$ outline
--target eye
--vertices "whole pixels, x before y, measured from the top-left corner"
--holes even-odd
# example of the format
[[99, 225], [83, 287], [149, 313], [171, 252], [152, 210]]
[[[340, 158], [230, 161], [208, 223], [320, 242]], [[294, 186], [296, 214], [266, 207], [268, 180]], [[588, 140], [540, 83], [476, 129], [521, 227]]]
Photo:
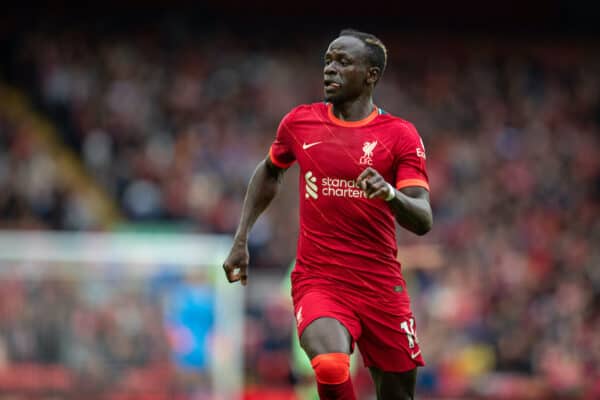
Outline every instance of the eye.
[[344, 58], [343, 58], [340, 60], [340, 64], [343, 66], [347, 66], [351, 63], [350, 62], [348, 59]]

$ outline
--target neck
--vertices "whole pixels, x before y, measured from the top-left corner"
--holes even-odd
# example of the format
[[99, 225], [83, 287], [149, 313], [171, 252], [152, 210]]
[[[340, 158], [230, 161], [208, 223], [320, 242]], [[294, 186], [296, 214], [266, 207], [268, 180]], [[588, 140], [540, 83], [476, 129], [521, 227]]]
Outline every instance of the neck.
[[360, 97], [351, 101], [340, 103], [333, 103], [333, 112], [336, 117], [344, 121], [359, 121], [369, 116], [373, 110], [374, 106], [373, 101], [371, 96], [366, 96], [364, 97]]

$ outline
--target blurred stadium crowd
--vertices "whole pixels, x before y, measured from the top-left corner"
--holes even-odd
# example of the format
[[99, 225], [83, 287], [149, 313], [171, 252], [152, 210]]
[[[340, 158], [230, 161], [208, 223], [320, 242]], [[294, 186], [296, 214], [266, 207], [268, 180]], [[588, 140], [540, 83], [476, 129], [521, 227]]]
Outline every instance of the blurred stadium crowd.
[[[439, 266], [405, 265], [427, 366], [420, 372], [419, 393], [433, 395], [547, 398], [551, 396], [600, 398], [600, 73], [597, 43], [550, 42], [471, 39], [418, 39], [388, 34], [381, 35], [390, 52], [389, 66], [375, 94], [379, 107], [416, 124], [425, 142], [435, 221], [433, 231], [421, 239], [401, 231], [400, 245], [440, 245], [444, 261]], [[255, 165], [266, 155], [280, 118], [296, 104], [321, 101], [321, 58], [330, 36], [272, 44], [220, 33], [163, 32], [152, 30], [132, 33], [101, 35], [78, 32], [28, 34], [12, 61], [40, 111], [51, 117], [63, 134], [62, 141], [79, 157], [88, 174], [114, 199], [125, 220], [135, 222], [167, 222], [187, 231], [232, 233], [236, 226], [246, 185]], [[51, 157], [38, 148], [25, 127], [0, 112], [0, 222], [4, 228], [94, 229], [101, 226], [69, 190], [57, 178]], [[80, 329], [68, 329], [76, 342], [96, 340], [85, 321], [96, 320], [96, 313], [68, 306], [74, 304], [74, 291], [49, 280], [37, 288], [24, 288], [22, 283], [0, 281], [0, 330], [2, 362], [64, 363], [74, 357], [65, 347], [27, 346], [19, 333], [33, 322], [46, 323], [35, 315], [48, 315], [80, 321]], [[294, 380], [289, 364], [292, 315], [278, 296], [270, 296], [266, 303], [249, 304], [245, 349], [248, 382], [287, 388]], [[296, 167], [287, 173], [281, 195], [257, 224], [251, 238], [253, 271], [282, 276], [294, 255], [297, 228]], [[104, 338], [100, 357], [123, 357], [133, 365], [145, 362], [132, 345]], [[148, 337], [160, 337], [160, 324], [152, 321], [143, 330]], [[134, 314], [152, 319], [151, 312], [139, 303]], [[120, 299], [115, 298], [105, 315], [118, 314]], [[165, 344], [143, 345], [161, 355]], [[15, 301], [26, 305], [27, 312], [16, 312]], [[40, 325], [36, 332], [54, 332]], [[138, 303], [135, 297], [122, 301]]]
[[[67, 393], [80, 398], [97, 398], [110, 392], [133, 393], [140, 398], [163, 398], [165, 392], [172, 390], [173, 372], [168, 361], [169, 353], [160, 305], [155, 294], [150, 294], [140, 282], [127, 281], [119, 283], [99, 280], [83, 281], [71, 278], [58, 278], [42, 272], [40, 279], [27, 280], [2, 278], [0, 295], [0, 390], [3, 395], [25, 393], [38, 396], [30, 398], [62, 398]], [[154, 397], [139, 396], [149, 391], [153, 393]], [[45, 265], [50, 270], [53, 265]], [[108, 398], [124, 398], [116, 396]]]

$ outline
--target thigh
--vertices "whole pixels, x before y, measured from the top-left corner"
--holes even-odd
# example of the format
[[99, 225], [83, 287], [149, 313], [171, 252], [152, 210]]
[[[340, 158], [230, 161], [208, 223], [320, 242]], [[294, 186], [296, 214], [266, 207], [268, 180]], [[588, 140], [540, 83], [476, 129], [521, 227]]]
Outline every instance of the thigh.
[[386, 311], [385, 307], [369, 311], [368, 306], [361, 309], [362, 335], [358, 341], [358, 345], [364, 360], [365, 366], [374, 367], [382, 371], [391, 372], [403, 372], [411, 370], [416, 367], [425, 365], [416, 332], [416, 324], [411, 312], [404, 314]]
[[352, 337], [348, 331], [341, 322], [333, 318], [326, 317], [317, 319], [310, 323], [304, 330], [300, 339], [300, 344], [310, 359], [320, 354], [335, 353], [343, 353], [350, 354], [352, 351]]
[[354, 343], [361, 335], [361, 324], [357, 316], [352, 309], [339, 298], [339, 293], [329, 288], [312, 287], [302, 291], [297, 290], [293, 296], [298, 335], [302, 347], [310, 358], [320, 354], [340, 352], [347, 353], [352, 353]]
[[375, 367], [369, 367], [370, 371], [374, 381], [378, 400], [410, 400], [414, 399], [414, 395], [416, 383], [417, 368], [403, 372], [385, 372]]

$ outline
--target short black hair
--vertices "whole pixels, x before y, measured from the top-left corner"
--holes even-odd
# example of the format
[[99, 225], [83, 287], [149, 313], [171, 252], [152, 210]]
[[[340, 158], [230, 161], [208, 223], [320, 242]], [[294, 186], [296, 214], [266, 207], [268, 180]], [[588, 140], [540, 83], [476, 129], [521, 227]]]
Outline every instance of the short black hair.
[[368, 58], [371, 65], [380, 68], [380, 78], [386, 68], [387, 60], [387, 50], [382, 41], [372, 34], [367, 33], [351, 29], [345, 29], [340, 32], [339, 37], [344, 36], [349, 36], [354, 37], [362, 41], [368, 49]]

